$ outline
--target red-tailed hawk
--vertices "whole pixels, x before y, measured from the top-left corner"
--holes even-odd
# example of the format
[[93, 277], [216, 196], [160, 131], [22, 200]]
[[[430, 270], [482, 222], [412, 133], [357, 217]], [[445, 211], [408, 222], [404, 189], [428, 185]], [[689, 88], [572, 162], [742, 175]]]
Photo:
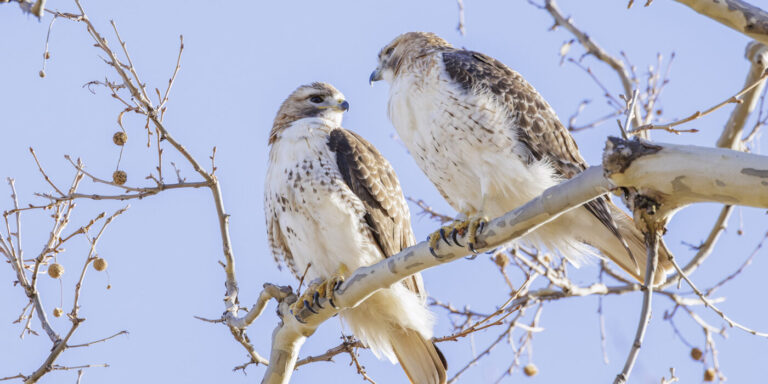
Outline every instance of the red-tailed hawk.
[[[284, 261], [297, 278], [307, 269], [306, 280], [325, 280], [299, 299], [297, 307], [318, 305], [313, 290], [321, 292], [332, 300], [334, 282], [360, 267], [374, 264], [415, 243], [410, 222], [410, 214], [396, 175], [385, 158], [367, 140], [341, 127], [342, 115], [349, 107], [342, 94], [328, 83], [315, 83], [299, 87], [284, 101], [277, 114], [269, 138], [271, 149], [265, 185], [265, 209], [269, 243], [278, 262]], [[417, 274], [385, 290], [379, 291], [357, 307], [343, 311], [340, 315], [358, 338], [372, 350], [377, 357], [385, 356], [392, 362], [399, 361], [412, 383], [443, 384], [446, 379], [444, 358], [431, 341], [434, 318], [425, 305], [425, 293], [421, 277]]]
[[[462, 219], [430, 237], [434, 248], [440, 236], [447, 242], [446, 231], [468, 230], [468, 247], [473, 250], [475, 233], [484, 223], [484, 217], [497, 217], [527, 202], [548, 188], [583, 171], [587, 167], [573, 138], [541, 95], [519, 74], [498, 61], [481, 53], [455, 48], [433, 33], [411, 32], [399, 36], [379, 52], [377, 69], [371, 74], [370, 82], [385, 79], [390, 85], [388, 114], [400, 137], [420, 167]], [[596, 248], [637, 279], [643, 280], [646, 261], [643, 237], [630, 218], [604, 197], [600, 197], [540, 228], [523, 239], [557, 251], [577, 265], [585, 255], [592, 253], [585, 243]], [[671, 265], [662, 254], [656, 282], [663, 280]]]

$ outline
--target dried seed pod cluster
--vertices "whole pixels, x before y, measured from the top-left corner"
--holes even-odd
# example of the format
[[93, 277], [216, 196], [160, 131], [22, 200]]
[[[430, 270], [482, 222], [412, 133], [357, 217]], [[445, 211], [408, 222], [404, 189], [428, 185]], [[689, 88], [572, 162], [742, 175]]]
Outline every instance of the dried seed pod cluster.
[[538, 369], [534, 364], [530, 363], [524, 367], [523, 371], [525, 375], [530, 377], [534, 376], [538, 373]]
[[94, 260], [93, 265], [94, 269], [98, 271], [103, 271], [107, 269], [108, 264], [106, 260], [102, 258], [99, 257]]
[[126, 183], [127, 179], [127, 175], [126, 171], [118, 170], [113, 173], [113, 182], [118, 185], [122, 185]]
[[62, 276], [64, 272], [64, 268], [61, 264], [55, 263], [50, 265], [47, 272], [50, 277], [56, 279]]
[[126, 133], [123, 131], [117, 131], [113, 136], [113, 143], [119, 146], [123, 146], [126, 143], [128, 138]]
[[53, 316], [56, 317], [60, 317], [63, 313], [63, 309], [58, 307], [53, 309]]
[[699, 361], [701, 360], [703, 356], [703, 352], [699, 348], [695, 347], [691, 349], [690, 354], [691, 358], [694, 360]]
[[714, 368], [708, 368], [704, 373], [704, 381], [707, 382], [713, 382], [716, 376], [716, 372]]

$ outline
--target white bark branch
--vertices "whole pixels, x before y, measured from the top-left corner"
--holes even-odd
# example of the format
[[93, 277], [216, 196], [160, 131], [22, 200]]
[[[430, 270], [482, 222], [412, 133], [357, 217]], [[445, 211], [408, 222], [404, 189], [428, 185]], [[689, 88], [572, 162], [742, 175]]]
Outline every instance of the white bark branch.
[[738, 0], [675, 0], [678, 2], [686, 5], [701, 14], [711, 18], [729, 27], [765, 44], [768, 44], [768, 13], [763, 10], [744, 1]]
[[[492, 248], [525, 235], [562, 214], [616, 187], [636, 187], [662, 207], [668, 204], [671, 211], [690, 203], [708, 201], [755, 206], [768, 208], [768, 157], [754, 155], [728, 150], [666, 144], [654, 144], [610, 138], [607, 143], [603, 167], [592, 167], [574, 178], [547, 190], [539, 197], [497, 219], [490, 222], [486, 230], [478, 236], [479, 249], [483, 250]], [[292, 375], [300, 347], [321, 323], [344, 309], [357, 306], [372, 294], [422, 270], [458, 259], [466, 255], [466, 248], [441, 244], [436, 257], [430, 254], [428, 242], [422, 242], [376, 264], [356, 270], [337, 291], [334, 300], [339, 309], [334, 309], [326, 299], [320, 299], [321, 308], [315, 314], [305, 307], [293, 316], [290, 312], [289, 306], [295, 299], [294, 295], [280, 302], [278, 312], [282, 320], [274, 332], [269, 366], [262, 383], [287, 383]]]
[[[729, 119], [723, 132], [717, 142], [717, 147], [727, 148], [744, 151], [745, 147], [741, 139], [743, 128], [749, 116], [754, 110], [765, 85], [765, 79], [754, 88], [742, 96], [742, 102], [736, 106]], [[768, 68], [768, 46], [757, 42], [750, 42], [747, 46], [745, 56], [752, 63], [745, 82], [745, 87], [758, 81], [763, 75]]]
[[617, 187], [636, 188], [639, 193], [659, 203], [662, 216], [667, 216], [685, 205], [700, 202], [714, 202], [763, 208], [768, 207], [768, 157], [745, 153], [726, 149], [666, 144], [655, 144], [643, 141], [627, 141], [616, 138], [608, 138], [603, 159], [606, 174]]
[[[326, 299], [320, 299], [320, 304], [324, 307], [315, 314], [305, 307], [294, 316], [290, 314], [289, 307], [291, 300], [281, 302], [278, 310], [282, 320], [273, 333], [272, 349], [269, 368], [265, 374], [262, 383], [285, 383], [289, 381], [294, 368], [299, 349], [308, 336], [323, 322], [343, 309], [357, 306], [371, 295], [380, 289], [384, 289], [413, 274], [428, 268], [458, 259], [467, 255], [467, 250], [463, 247], [441, 244], [436, 257], [430, 254], [428, 242], [422, 242], [376, 264], [356, 270], [336, 292], [334, 300], [339, 309], [334, 309]], [[482, 250], [492, 248], [533, 231], [541, 225], [576, 207], [605, 193], [612, 187], [611, 183], [603, 177], [602, 167], [592, 167], [573, 179], [549, 189], [537, 198], [497, 219], [491, 221], [483, 232], [478, 237], [478, 249]]]

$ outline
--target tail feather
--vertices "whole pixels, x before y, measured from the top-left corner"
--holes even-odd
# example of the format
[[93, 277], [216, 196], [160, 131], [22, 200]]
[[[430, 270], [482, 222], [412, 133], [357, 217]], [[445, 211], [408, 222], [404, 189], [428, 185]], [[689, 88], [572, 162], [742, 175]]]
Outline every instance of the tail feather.
[[403, 368], [411, 383], [416, 384], [445, 384], [447, 379], [446, 368], [447, 370], [447, 364], [444, 357], [431, 340], [425, 338], [418, 332], [414, 330], [400, 328], [393, 330], [390, 334], [390, 341], [398, 360]]
[[[639, 281], [644, 281], [647, 261], [647, 255], [644, 237], [640, 230], [634, 225], [634, 221], [618, 207], [609, 202], [608, 204], [615, 223], [621, 235], [621, 240], [611, 234], [605, 234], [601, 236], [593, 236], [585, 241], [598, 249], [606, 256]], [[659, 248], [658, 263], [653, 284], [657, 285], [662, 283], [673, 267], [668, 258], [668, 254], [663, 248]]]

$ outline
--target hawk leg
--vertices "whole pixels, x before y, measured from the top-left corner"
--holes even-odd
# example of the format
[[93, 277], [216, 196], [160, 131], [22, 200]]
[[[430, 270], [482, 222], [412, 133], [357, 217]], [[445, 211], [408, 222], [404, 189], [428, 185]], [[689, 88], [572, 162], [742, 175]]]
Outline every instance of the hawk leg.
[[333, 300], [336, 290], [340, 287], [349, 271], [345, 264], [341, 264], [334, 274], [329, 278], [323, 281], [311, 283], [306, 290], [296, 302], [291, 305], [290, 309], [294, 315], [299, 311], [305, 307], [313, 313], [317, 313], [316, 308], [324, 308], [320, 303], [320, 298], [327, 298], [332, 307], [337, 308]]
[[449, 237], [456, 245], [465, 246], [459, 242], [459, 237], [467, 236], [467, 247], [473, 254], [477, 254], [477, 250], [475, 249], [477, 234], [482, 232], [489, 219], [482, 215], [474, 215], [465, 220], [457, 220], [450, 224], [442, 227], [430, 235], [428, 239], [430, 243], [430, 252], [436, 256], [434, 250], [437, 249], [440, 238], [447, 244], [450, 245]]

